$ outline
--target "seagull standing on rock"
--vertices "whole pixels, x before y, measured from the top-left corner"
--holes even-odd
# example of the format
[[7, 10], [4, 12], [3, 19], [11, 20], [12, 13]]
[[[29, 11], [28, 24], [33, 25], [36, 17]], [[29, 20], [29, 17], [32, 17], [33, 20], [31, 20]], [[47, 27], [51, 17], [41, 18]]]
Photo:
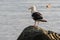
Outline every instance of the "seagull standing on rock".
[[39, 22], [47, 22], [47, 20], [44, 20], [42, 14], [40, 13], [36, 10], [36, 6], [34, 5], [30, 7], [29, 10], [31, 11], [32, 15], [31, 15], [33, 20], [35, 21], [34, 27], [35, 25], [36, 27], [38, 23], [39, 25]]

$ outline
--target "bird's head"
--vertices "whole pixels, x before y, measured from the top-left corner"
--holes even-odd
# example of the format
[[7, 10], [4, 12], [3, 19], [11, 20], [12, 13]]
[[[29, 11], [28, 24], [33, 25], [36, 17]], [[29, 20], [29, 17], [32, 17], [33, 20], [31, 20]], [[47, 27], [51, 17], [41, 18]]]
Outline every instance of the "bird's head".
[[30, 12], [32, 13], [37, 12], [36, 7], [34, 4], [33, 6], [31, 6], [28, 10], [32, 11]]

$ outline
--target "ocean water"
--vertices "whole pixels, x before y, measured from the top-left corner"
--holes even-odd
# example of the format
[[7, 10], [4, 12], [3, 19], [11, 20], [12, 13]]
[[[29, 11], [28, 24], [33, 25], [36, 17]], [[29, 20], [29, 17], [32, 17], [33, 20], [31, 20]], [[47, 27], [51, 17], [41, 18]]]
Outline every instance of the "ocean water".
[[[40, 23], [38, 26], [43, 28], [47, 30], [50, 30], [55, 32], [60, 33], [60, 0], [0, 0], [0, 40], [16, 40], [23, 30], [25, 28], [30, 25], [33, 25], [34, 23], [34, 21], [31, 17], [31, 12], [27, 9], [32, 5], [36, 5], [37, 6], [37, 10], [43, 15], [44, 19], [45, 19], [49, 22], [44, 23]], [[46, 8], [47, 3], [48, 4], [51, 4], [52, 7], [49, 9]]]

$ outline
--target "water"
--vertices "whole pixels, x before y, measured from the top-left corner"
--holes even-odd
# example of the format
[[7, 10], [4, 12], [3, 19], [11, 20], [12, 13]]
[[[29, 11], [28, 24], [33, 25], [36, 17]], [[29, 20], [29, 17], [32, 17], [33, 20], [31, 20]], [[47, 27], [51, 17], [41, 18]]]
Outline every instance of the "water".
[[[30, 11], [28, 9], [30, 6], [35, 4], [37, 6], [37, 10], [41, 13], [43, 14], [44, 18], [48, 20], [49, 21], [45, 23], [41, 23], [40, 22], [39, 27], [45, 28], [44, 29], [53, 31], [59, 33], [60, 33], [60, 0], [0, 0], [0, 40], [16, 40], [17, 38], [20, 34], [24, 28], [30, 25], [33, 25], [34, 23], [34, 21], [32, 20]], [[46, 6], [49, 2], [52, 6], [52, 8], [48, 9], [47, 10]]]

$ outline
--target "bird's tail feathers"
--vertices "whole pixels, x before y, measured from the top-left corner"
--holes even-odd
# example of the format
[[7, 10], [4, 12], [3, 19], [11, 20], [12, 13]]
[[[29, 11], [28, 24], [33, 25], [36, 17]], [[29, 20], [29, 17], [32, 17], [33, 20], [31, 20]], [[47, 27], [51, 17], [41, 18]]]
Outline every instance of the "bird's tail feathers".
[[47, 20], [42, 19], [38, 21], [44, 22], [47, 22]]

